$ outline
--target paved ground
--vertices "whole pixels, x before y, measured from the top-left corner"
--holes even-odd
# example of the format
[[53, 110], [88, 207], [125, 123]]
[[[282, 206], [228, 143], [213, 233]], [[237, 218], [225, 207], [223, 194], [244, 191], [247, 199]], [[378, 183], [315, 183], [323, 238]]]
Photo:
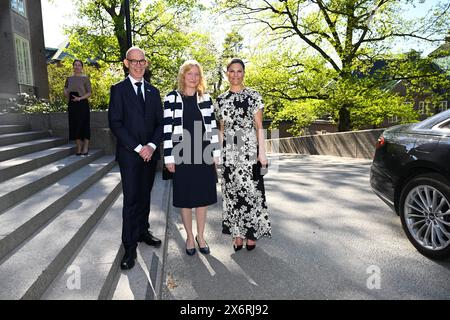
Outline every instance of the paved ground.
[[249, 253], [244, 249], [235, 253], [231, 245], [231, 238], [221, 233], [221, 200], [209, 209], [206, 238], [212, 251], [210, 256], [197, 255], [190, 257], [183, 252], [185, 235], [178, 209], [171, 207], [168, 219], [168, 241], [167, 254], [164, 264], [164, 283], [161, 299], [220, 299], [396, 299], [450, 299], [450, 262], [434, 262], [420, 255], [408, 241], [402, 230], [399, 218], [380, 200], [370, 191], [369, 174], [370, 161], [326, 156], [284, 155], [273, 155], [271, 171], [266, 177], [267, 200], [271, 215], [273, 234], [272, 238], [258, 241], [258, 247]]

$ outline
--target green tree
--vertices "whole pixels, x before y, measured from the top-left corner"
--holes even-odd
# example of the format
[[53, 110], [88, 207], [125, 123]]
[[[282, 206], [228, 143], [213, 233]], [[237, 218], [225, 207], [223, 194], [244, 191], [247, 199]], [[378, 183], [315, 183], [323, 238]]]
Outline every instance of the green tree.
[[[163, 92], [173, 89], [176, 83], [176, 77], [179, 67], [184, 60], [196, 57], [200, 63], [209, 65], [215, 59], [214, 50], [205, 50], [212, 47], [209, 38], [198, 32], [194, 29], [197, 18], [204, 8], [197, 1], [177, 0], [165, 1], [161, 0], [153, 1], [149, 4], [136, 0], [130, 0], [133, 44], [142, 48], [146, 53], [150, 61], [149, 68], [152, 82]], [[125, 24], [125, 9], [123, 0], [74, 0], [80, 22], [67, 27], [66, 31], [70, 36], [70, 44], [69, 53], [83, 60], [94, 59], [107, 63], [120, 65], [128, 48], [126, 43]]]
[[[442, 100], [449, 100], [450, 76], [450, 69], [444, 65], [440, 65], [433, 55], [426, 57], [421, 57], [419, 52], [412, 51], [396, 56], [394, 59], [390, 60], [387, 66], [383, 71], [387, 74], [393, 75], [391, 81], [400, 81], [405, 84], [406, 97], [408, 101], [412, 102], [417, 96], [434, 107], [432, 110], [428, 110], [428, 116], [438, 111], [436, 108]], [[447, 52], [447, 59], [450, 60], [450, 52]]]
[[237, 30], [233, 28], [226, 36], [224, 40], [222, 52], [220, 53], [216, 51], [216, 55], [218, 58], [216, 64], [214, 68], [215, 72], [212, 76], [213, 86], [213, 96], [216, 97], [223, 91], [224, 69], [229, 60], [234, 57], [244, 59], [242, 52], [243, 46], [243, 38]]
[[[76, 50], [77, 54], [82, 54], [85, 59], [94, 57], [105, 62], [118, 62], [123, 60], [128, 49], [125, 26], [125, 0], [73, 0], [80, 21], [74, 25], [67, 26], [66, 32], [71, 35], [71, 46], [80, 45]], [[155, 1], [145, 6], [142, 1], [130, 0], [130, 7], [132, 22], [132, 30], [133, 42], [139, 45], [142, 40], [153, 42], [160, 33], [178, 32], [182, 26], [192, 20], [190, 17], [194, 8], [198, 7], [196, 1], [173, 0], [169, 1]], [[154, 49], [156, 53], [161, 44]], [[170, 41], [170, 36], [165, 39]]]
[[257, 52], [250, 56], [246, 74], [246, 85], [254, 88], [263, 94], [265, 106], [264, 116], [273, 120], [272, 127], [276, 127], [281, 120], [291, 120], [295, 124], [290, 131], [294, 134], [301, 134], [308, 125], [326, 111], [320, 108], [329, 95], [325, 91], [321, 93], [316, 89], [326, 87], [335, 72], [331, 69], [327, 68], [323, 60], [297, 52], [289, 46], [278, 45], [276, 50], [265, 50], [263, 46], [253, 51]]
[[[306, 92], [304, 96], [296, 95], [296, 100], [321, 99], [324, 93], [330, 97], [324, 103], [338, 123], [339, 131], [346, 131], [356, 127], [352, 122], [357, 115], [362, 115], [361, 111], [363, 99], [352, 99], [351, 94], [362, 92], [357, 96], [376, 97], [376, 87], [369, 81], [360, 81], [354, 77], [357, 70], [368, 70], [381, 54], [386, 54], [398, 39], [416, 39], [422, 41], [439, 43], [447, 31], [450, 12], [450, 3], [442, 1], [436, 3], [435, 7], [426, 15], [420, 19], [408, 20], [402, 15], [407, 7], [415, 5], [422, 0], [282, 0], [217, 0], [218, 5], [224, 10], [232, 12], [241, 22], [262, 24], [280, 42], [291, 42], [297, 46], [295, 52], [305, 51], [321, 59], [334, 74], [321, 70], [332, 75], [326, 93], [322, 87]], [[299, 66], [304, 61], [295, 61]], [[392, 94], [392, 100], [397, 98]], [[413, 71], [411, 76], [416, 76]], [[295, 76], [293, 82], [297, 81]]]
[[[115, 69], [107, 64], [102, 64], [98, 67], [84, 64], [84, 73], [89, 76], [92, 88], [92, 94], [89, 99], [91, 110], [105, 110], [108, 108], [109, 100], [110, 86], [119, 80], [122, 76], [121, 70], [117, 68]], [[60, 65], [53, 64], [48, 66], [49, 83], [50, 91], [49, 98], [50, 104], [54, 108], [48, 111], [67, 111], [67, 99], [64, 95], [63, 90], [66, 78], [73, 73], [72, 61], [66, 60]], [[40, 110], [36, 110], [37, 113]]]

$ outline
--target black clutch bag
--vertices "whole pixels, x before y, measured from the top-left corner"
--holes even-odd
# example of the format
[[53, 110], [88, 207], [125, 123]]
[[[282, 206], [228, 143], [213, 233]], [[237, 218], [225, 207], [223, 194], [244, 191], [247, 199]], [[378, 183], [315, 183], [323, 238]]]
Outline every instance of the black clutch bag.
[[163, 165], [162, 178], [164, 180], [169, 180], [173, 179], [173, 175], [175, 175], [167, 169], [165, 165]]
[[71, 91], [69, 94], [69, 101], [73, 101], [72, 100], [74, 96], [76, 97], [80, 97], [79, 93], [76, 91]]
[[253, 176], [253, 180], [255, 180], [256, 181], [260, 179], [260, 177], [265, 175], [268, 171], [268, 163], [267, 165], [263, 167], [260, 161], [256, 161], [258, 162], [252, 166]]

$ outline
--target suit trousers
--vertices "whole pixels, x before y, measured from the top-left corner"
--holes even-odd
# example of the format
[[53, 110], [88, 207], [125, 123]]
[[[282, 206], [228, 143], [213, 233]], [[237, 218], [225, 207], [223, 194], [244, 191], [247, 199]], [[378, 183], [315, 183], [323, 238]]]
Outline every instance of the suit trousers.
[[152, 160], [146, 163], [140, 158], [132, 161], [118, 161], [121, 174], [123, 194], [123, 210], [122, 215], [123, 219], [122, 232], [122, 243], [126, 249], [135, 248], [142, 235], [146, 233], [150, 226], [149, 223], [151, 192], [154, 180], [157, 160]]

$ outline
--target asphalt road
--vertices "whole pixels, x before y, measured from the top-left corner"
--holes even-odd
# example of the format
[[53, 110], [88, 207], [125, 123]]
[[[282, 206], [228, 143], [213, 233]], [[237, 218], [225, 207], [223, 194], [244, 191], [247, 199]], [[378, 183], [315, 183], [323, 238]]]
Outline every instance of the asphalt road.
[[162, 299], [239, 300], [282, 299], [290, 300], [305, 299], [450, 299], [450, 261], [442, 262], [433, 261], [419, 254], [404, 235], [399, 218], [371, 191], [369, 184], [369, 160], [322, 156], [290, 155], [272, 155], [270, 173], [265, 177], [266, 193], [272, 224], [272, 238], [258, 241], [257, 248], [250, 252], [244, 249], [235, 253], [232, 247], [230, 237], [221, 233], [221, 208], [220, 185], [218, 184], [219, 203], [209, 209], [206, 230], [206, 238], [211, 249], [209, 257], [198, 254], [192, 257], [184, 254], [185, 235], [178, 209], [172, 207], [169, 214], [167, 255], [164, 264], [164, 282]]

